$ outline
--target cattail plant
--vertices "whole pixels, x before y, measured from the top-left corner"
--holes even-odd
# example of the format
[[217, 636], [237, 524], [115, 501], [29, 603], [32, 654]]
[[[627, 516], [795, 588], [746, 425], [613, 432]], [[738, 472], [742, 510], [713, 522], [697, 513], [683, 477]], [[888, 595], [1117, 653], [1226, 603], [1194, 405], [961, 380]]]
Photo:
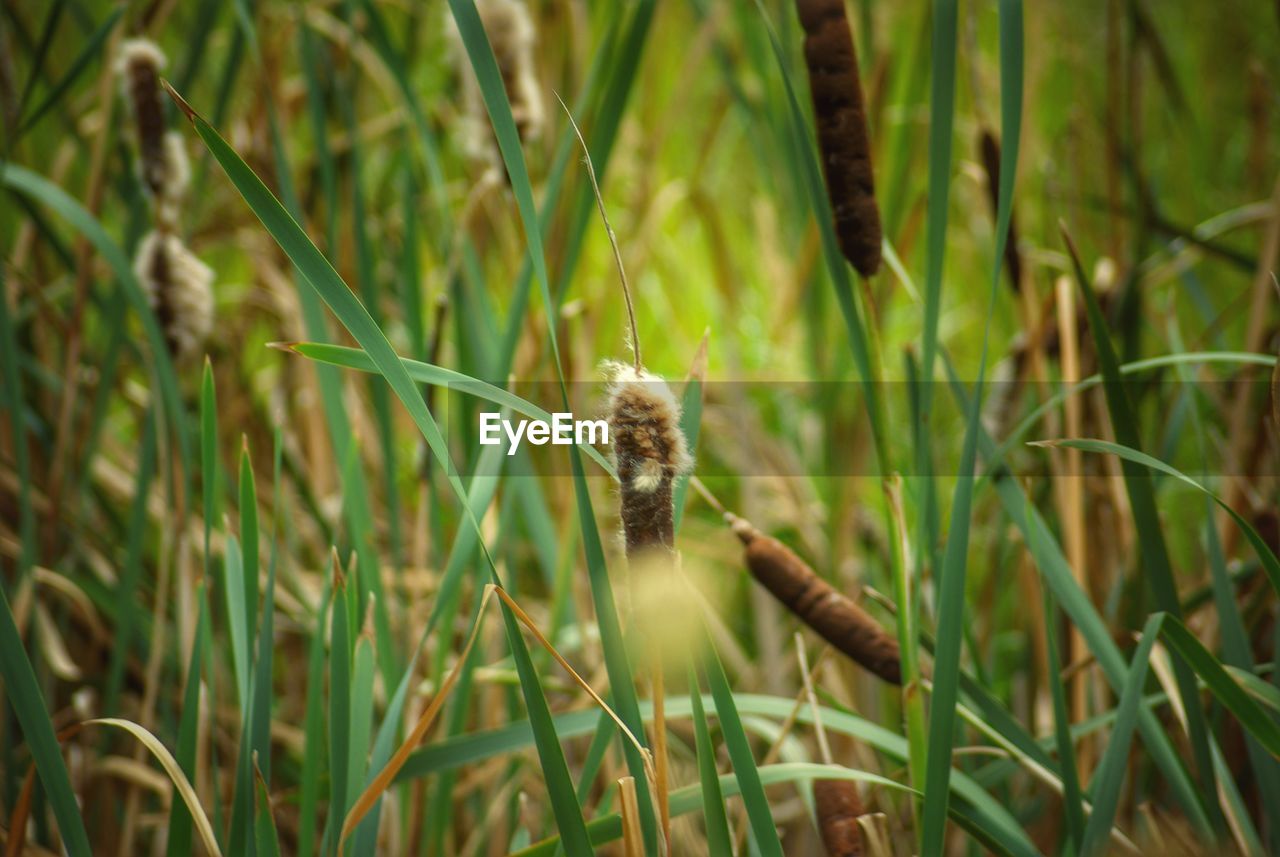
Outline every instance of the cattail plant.
[[865, 107], [856, 54], [843, 0], [797, 0], [797, 10], [805, 35], [804, 50], [823, 168], [836, 231], [843, 254], [862, 276], [869, 277], [877, 272], [881, 263], [882, 226], [875, 197], [870, 145]]
[[143, 237], [135, 258], [134, 272], [143, 286], [173, 356], [178, 359], [194, 356], [211, 331], [214, 312], [212, 288], [213, 272], [190, 251], [176, 235], [155, 229]]
[[[545, 109], [537, 79], [534, 58], [536, 31], [527, 6], [522, 0], [477, 0], [476, 6], [496, 61], [521, 142], [528, 142], [540, 138], [545, 122]], [[502, 165], [501, 156], [491, 129], [480, 88], [455, 25], [450, 16], [448, 28], [454, 55], [463, 84], [463, 101], [467, 121], [462, 124], [463, 147], [469, 156], [500, 169]]]
[[754, 578], [793, 614], [838, 650], [881, 679], [895, 685], [902, 684], [899, 643], [879, 625], [867, 612], [824, 580], [795, 553], [781, 542], [760, 532], [749, 522], [729, 512], [724, 512], [725, 520], [745, 546], [745, 558], [748, 569]]
[[[859, 857], [863, 852], [863, 840], [857, 819], [865, 812], [855, 783], [851, 780], [824, 778], [813, 781], [814, 806], [820, 834], [829, 857]], [[833, 765], [831, 748], [823, 725], [810, 670], [801, 636], [797, 632], [795, 640], [799, 669], [813, 721], [814, 729], [823, 763]]]
[[[997, 216], [999, 196], [1001, 151], [999, 143], [993, 133], [987, 127], [981, 127], [979, 138], [979, 150], [986, 175], [993, 219]], [[1022, 266], [1016, 226], [1016, 219], [1011, 213], [1005, 249], [1005, 264], [1011, 287], [1016, 292], [1021, 291], [1022, 275]]]
[[665, 381], [641, 368], [619, 364], [610, 364], [611, 381], [608, 404], [608, 422], [621, 490], [620, 506], [627, 556], [632, 557], [653, 548], [673, 550], [673, 481], [691, 468], [691, 461], [679, 423], [681, 407]]
[[139, 154], [139, 172], [144, 187], [154, 206], [157, 223], [169, 229], [175, 228], [189, 180], [189, 167], [184, 146], [178, 134], [167, 131], [160, 80], [166, 61], [164, 54], [153, 42], [143, 39], [133, 39], [126, 42], [121, 50], [119, 69], [126, 98], [129, 103], [134, 122]]
[[119, 71], [134, 120], [139, 156], [139, 172], [144, 189], [152, 204], [154, 229], [141, 240], [134, 261], [134, 271], [146, 293], [175, 360], [195, 355], [213, 327], [213, 271], [192, 253], [177, 234], [191, 172], [180, 135], [166, 131], [161, 82], [166, 60], [158, 46], [146, 39], [127, 40], [120, 52]]

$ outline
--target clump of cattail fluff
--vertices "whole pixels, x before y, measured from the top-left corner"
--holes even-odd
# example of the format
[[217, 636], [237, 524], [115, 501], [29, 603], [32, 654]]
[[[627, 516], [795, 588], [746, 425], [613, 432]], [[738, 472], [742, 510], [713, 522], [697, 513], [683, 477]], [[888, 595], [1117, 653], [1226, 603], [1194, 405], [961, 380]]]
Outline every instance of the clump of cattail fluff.
[[[993, 219], [998, 217], [1001, 151], [999, 143], [991, 131], [983, 126], [980, 131], [979, 148], [986, 176]], [[1016, 292], [1020, 291], [1022, 280], [1022, 268], [1016, 224], [1016, 220], [1011, 211], [1005, 250], [1005, 264], [1011, 287]]]
[[797, 8], [805, 36], [804, 49], [824, 173], [836, 231], [843, 254], [862, 276], [869, 277], [877, 272], [881, 263], [882, 226], [875, 198], [870, 146], [865, 107], [856, 54], [843, 0], [797, 0]]
[[858, 857], [863, 854], [863, 843], [858, 818], [865, 813], [854, 782], [841, 779], [818, 779], [813, 782], [813, 791], [815, 810], [823, 842], [829, 857]]
[[725, 519], [746, 547], [745, 558], [749, 571], [755, 579], [791, 612], [839, 651], [886, 682], [901, 685], [900, 652], [898, 642], [851, 599], [836, 590], [796, 554], [781, 542], [760, 532], [750, 522], [725, 511]]
[[631, 558], [652, 549], [674, 550], [673, 485], [674, 478], [691, 470], [692, 462], [680, 424], [681, 406], [663, 379], [641, 368], [617, 363], [606, 364], [606, 372], [610, 378], [607, 419], [614, 458], [621, 487], [620, 507], [627, 555]]
[[[522, 0], [477, 0], [476, 7], [493, 52], [521, 141], [528, 142], [540, 138], [545, 122], [545, 107], [537, 80], [534, 58], [536, 31], [527, 6]], [[501, 155], [490, 125], [480, 89], [454, 21], [450, 15], [448, 25], [455, 62], [462, 80], [465, 120], [461, 123], [463, 147], [469, 156], [498, 168], [502, 165]]]
[[154, 229], [139, 243], [133, 268], [147, 296], [174, 359], [182, 359], [195, 354], [211, 331], [213, 319], [212, 271], [185, 246], [177, 233], [191, 171], [181, 138], [176, 132], [167, 132], [160, 76], [167, 62], [159, 47], [145, 38], [125, 41], [120, 53], [118, 69], [134, 121], [139, 155], [139, 175], [145, 191], [152, 202]]
[[188, 184], [190, 172], [185, 150], [179, 134], [167, 131], [160, 78], [167, 61], [159, 48], [150, 40], [134, 39], [126, 42], [121, 49], [119, 68], [124, 90], [134, 120], [139, 154], [139, 172], [144, 187], [155, 208], [157, 222], [169, 228], [175, 227]]
[[190, 251], [177, 236], [169, 232], [155, 230], [147, 234], [140, 243], [134, 264], [135, 274], [141, 282], [173, 356], [180, 359], [193, 355], [211, 332], [214, 311], [212, 289], [213, 272]]

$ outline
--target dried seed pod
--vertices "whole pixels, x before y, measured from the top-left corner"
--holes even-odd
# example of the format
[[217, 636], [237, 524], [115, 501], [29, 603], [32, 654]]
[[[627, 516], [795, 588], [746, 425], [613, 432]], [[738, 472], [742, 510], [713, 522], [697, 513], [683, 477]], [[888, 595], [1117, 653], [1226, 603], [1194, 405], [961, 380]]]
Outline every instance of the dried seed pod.
[[672, 485], [675, 477], [688, 471], [692, 464], [680, 425], [681, 408], [671, 390], [659, 376], [621, 364], [610, 364], [606, 367], [611, 377], [607, 417], [612, 447], [621, 487], [621, 515], [628, 558], [652, 548], [674, 549]]
[[[545, 107], [537, 79], [534, 58], [536, 32], [527, 5], [519, 0], [478, 0], [476, 6], [499, 69], [520, 139], [525, 142], [539, 138], [545, 123]], [[502, 161], [494, 139], [479, 86], [451, 16], [447, 29], [453, 41], [453, 51], [463, 83], [467, 121], [463, 137], [464, 147], [472, 157], [500, 166]]]
[[898, 643], [864, 610], [824, 580], [796, 554], [779, 541], [756, 530], [749, 522], [730, 513], [725, 513], [725, 518], [746, 548], [746, 562], [751, 574], [779, 601], [802, 621], [836, 648], [869, 671], [891, 684], [901, 685], [900, 653]]
[[178, 360], [193, 355], [209, 335], [213, 320], [212, 270], [197, 258], [175, 234], [153, 230], [145, 236], [140, 244], [135, 258], [134, 269], [148, 296], [173, 357]]
[[827, 853], [831, 857], [858, 857], [864, 853], [861, 831], [857, 820], [864, 812], [854, 781], [834, 779], [820, 779], [813, 782], [813, 794], [818, 825]]
[[[980, 132], [980, 152], [986, 174], [993, 219], [998, 216], [999, 187], [1000, 183], [1000, 145], [990, 130], [984, 127]], [[1009, 230], [1005, 247], [1005, 264], [1011, 286], [1016, 293], [1021, 290], [1022, 267], [1015, 218], [1011, 210]]]
[[843, 0], [797, 0], [797, 10], [806, 35], [804, 45], [818, 139], [835, 228], [843, 254], [862, 276], [869, 277], [877, 272], [881, 263], [882, 226], [875, 198], [870, 146], [865, 107], [856, 54]]

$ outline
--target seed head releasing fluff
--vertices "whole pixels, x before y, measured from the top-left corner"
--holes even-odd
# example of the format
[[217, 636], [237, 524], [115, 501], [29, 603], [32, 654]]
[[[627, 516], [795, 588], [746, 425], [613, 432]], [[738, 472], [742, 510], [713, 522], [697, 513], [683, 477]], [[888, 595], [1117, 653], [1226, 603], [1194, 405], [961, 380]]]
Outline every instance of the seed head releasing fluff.
[[119, 65], [124, 91], [134, 119], [139, 153], [139, 171], [144, 186], [154, 205], [158, 224], [174, 229], [186, 193], [190, 172], [185, 150], [178, 134], [166, 131], [160, 77], [167, 61], [159, 48], [150, 40], [134, 39], [125, 42], [121, 50]]
[[171, 353], [177, 360], [195, 353], [211, 332], [213, 319], [212, 270], [195, 256], [175, 234], [152, 230], [140, 242], [134, 265], [135, 274], [142, 284], [166, 338]]
[[133, 268], [148, 297], [174, 359], [186, 358], [197, 352], [212, 328], [214, 304], [212, 290], [213, 272], [187, 248], [177, 233], [191, 171], [180, 135], [166, 130], [160, 80], [167, 59], [156, 44], [143, 38], [124, 42], [117, 66], [135, 123], [141, 183], [153, 204], [154, 229], [138, 245]]
[[658, 376], [629, 365], [610, 363], [605, 366], [610, 378], [608, 416], [611, 442], [621, 488], [621, 514], [628, 557], [650, 548], [674, 549], [672, 486], [675, 478], [691, 469], [692, 463], [680, 425], [681, 407], [667, 384]]
[[[545, 108], [537, 80], [534, 59], [536, 32], [526, 4], [520, 0], [477, 0], [476, 6], [496, 61], [520, 139], [525, 142], [536, 139], [541, 135], [545, 121]], [[463, 125], [463, 145], [469, 155], [500, 168], [502, 163], [478, 83], [453, 18], [449, 16], [447, 29], [462, 82], [466, 121]]]

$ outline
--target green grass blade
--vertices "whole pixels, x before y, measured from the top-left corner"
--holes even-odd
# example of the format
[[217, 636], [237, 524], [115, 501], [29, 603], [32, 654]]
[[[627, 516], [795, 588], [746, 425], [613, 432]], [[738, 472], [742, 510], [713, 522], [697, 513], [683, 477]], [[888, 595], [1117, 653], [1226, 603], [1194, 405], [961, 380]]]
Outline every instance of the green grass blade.
[[61, 102], [65, 94], [95, 58], [101, 53], [109, 35], [125, 11], [125, 7], [121, 6], [112, 10], [85, 43], [84, 46], [63, 75], [51, 88], [39, 105], [32, 110], [30, 116], [20, 123], [19, 135], [24, 134], [37, 124], [49, 110]]
[[[200, 702], [201, 670], [201, 657], [206, 647], [209, 629], [205, 585], [202, 581], [196, 588], [195, 602], [200, 608], [187, 673], [187, 683], [184, 691], [175, 758], [188, 779], [194, 781], [195, 774]], [[192, 853], [192, 817], [184, 801], [172, 801], [169, 818], [166, 854], [170, 857], [183, 857]]]
[[715, 753], [702, 704], [697, 672], [691, 665], [688, 670], [688, 681], [692, 708], [695, 745], [699, 776], [708, 855], [712, 857], [733, 857], [733, 844], [726, 815], [724, 798], [721, 791]]
[[1094, 808], [1085, 831], [1080, 853], [1089, 857], [1104, 852], [1119, 803], [1121, 790], [1126, 773], [1130, 745], [1138, 715], [1151, 652], [1164, 620], [1164, 614], [1155, 614], [1148, 619], [1144, 627], [1141, 640], [1128, 669], [1116, 720], [1101, 761], [1090, 784], [1090, 790]]
[[71, 857], [89, 857], [92, 853], [75, 794], [72, 788], [56, 735], [34, 672], [15, 623], [6, 593], [0, 588], [0, 675], [3, 679], [7, 697], [30, 750], [40, 779], [54, 814], [65, 846]]
[[737, 706], [729, 681], [708, 634], [705, 663], [716, 716], [720, 723], [724, 741], [733, 765], [733, 780], [742, 796], [756, 844], [762, 857], [782, 857], [783, 853], [759, 772]]
[[1187, 485], [1195, 488], [1217, 503], [1235, 522], [1254, 550], [1273, 589], [1280, 595], [1280, 563], [1266, 542], [1248, 520], [1225, 503], [1220, 497], [1198, 482], [1170, 465], [1136, 449], [1117, 443], [1093, 439], [1068, 439], [1044, 443], [1050, 445], [1078, 449], [1089, 452], [1115, 455], [1128, 464], [1151, 469], [1172, 477]]
[[[1153, 482], [1135, 462], [1123, 460], [1122, 468], [1135, 528], [1139, 539], [1141, 560], [1160, 609], [1177, 618], [1181, 618], [1181, 606], [1154, 494]], [[1118, 443], [1134, 450], [1141, 450], [1137, 420], [1125, 389], [1119, 368], [1120, 362], [1111, 341], [1097, 297], [1075, 249], [1064, 230], [1077, 281], [1085, 306], [1101, 371], [1108, 409]], [[1217, 789], [1204, 714], [1200, 706], [1193, 677], [1185, 664], [1175, 662], [1175, 677], [1186, 714], [1189, 735], [1203, 795], [1217, 795]], [[1226, 827], [1216, 800], [1206, 800], [1205, 805], [1214, 828], [1220, 831]]]
[[322, 773], [326, 770], [328, 748], [325, 739], [325, 707], [323, 698], [325, 662], [325, 627], [331, 599], [331, 581], [335, 570], [332, 552], [325, 573], [325, 587], [321, 597], [309, 646], [307, 677], [306, 704], [304, 718], [304, 745], [300, 775], [298, 854], [316, 854], [315, 841], [318, 818], [317, 807], [319, 799]]
[[1274, 756], [1280, 759], [1280, 726], [1187, 628], [1182, 622], [1172, 617], [1166, 617], [1161, 630], [1161, 637], [1200, 678], [1219, 702], [1238, 719], [1242, 726]]
[[[1041, 515], [1028, 501], [1026, 494], [1016, 482], [1006, 477], [993, 480], [993, 484], [1006, 515], [1021, 533], [1046, 585], [1050, 587], [1056, 600], [1081, 633], [1115, 693], [1122, 693], [1127, 672], [1126, 666], [1106, 624], [1076, 581], [1064, 554]], [[1194, 826], [1203, 833], [1210, 830], [1209, 822], [1197, 787], [1182, 764], [1168, 735], [1152, 713], [1144, 707], [1139, 716], [1139, 728], [1149, 752]], [[961, 408], [968, 407], [968, 396], [944, 355], [944, 362], [950, 376], [950, 386]], [[995, 450], [994, 444], [983, 430], [980, 434], [980, 445], [984, 459], [991, 463]]]
[[255, 763], [254, 768], [255, 794], [255, 810], [254, 833], [256, 852], [261, 857], [280, 857], [279, 837], [276, 826], [271, 802], [265, 778]]
[[[990, 332], [1009, 227], [1020, 138], [1023, 77], [1023, 25], [1021, 0], [1003, 0], [999, 3], [1002, 128], [1005, 144], [1002, 150], [995, 251], [975, 394], [968, 410], [967, 422], [938, 590], [938, 626], [921, 831], [922, 853], [928, 855], [943, 853], [949, 791], [964, 619], [965, 587], [982, 397]], [[949, 171], [950, 149], [950, 116], [954, 94], [954, 80], [939, 81], [939, 73], [948, 78], [954, 74], [955, 4], [935, 10], [935, 60], [942, 58], [946, 65], [934, 68], [934, 109], [944, 100], [948, 139], [931, 138], [929, 220], [934, 224], [934, 177], [945, 185]], [[933, 277], [941, 278], [941, 257], [934, 264], [932, 253], [929, 271], [931, 296], [926, 298], [925, 357], [922, 368], [924, 383], [919, 406], [924, 428], [929, 422], [932, 356], [936, 331], [928, 332], [930, 306], [941, 297], [933, 288]], [[946, 216], [945, 209], [938, 217], [939, 238], [930, 228], [930, 247], [941, 254]], [[933, 148], [936, 143], [946, 150], [945, 162], [936, 163]], [[928, 450], [927, 431], [921, 431], [922, 448]], [[919, 464], [928, 465], [927, 455]]]
[[[552, 416], [550, 412], [502, 388], [455, 370], [407, 358], [399, 358], [412, 381], [447, 388], [450, 392], [463, 393], [488, 401], [532, 419], [550, 421]], [[369, 355], [360, 349], [324, 343], [306, 342], [290, 344], [289, 348], [294, 352], [317, 362], [364, 372], [379, 372]], [[616, 471], [607, 457], [594, 447], [583, 445], [580, 449], [616, 480]]]
[[1069, 847], [1078, 849], [1084, 840], [1085, 821], [1083, 800], [1080, 785], [1064, 685], [1059, 667], [1060, 661], [1057, 630], [1059, 618], [1058, 610], [1050, 592], [1046, 587], [1043, 596], [1046, 645], [1050, 674], [1047, 680], [1051, 691], [1054, 719], [1054, 734], [1059, 760], [1059, 774], [1063, 787], [1063, 803]]
[[337, 854], [336, 836], [347, 810], [351, 725], [351, 670], [352, 648], [350, 637], [348, 582], [335, 562], [335, 580], [333, 588], [330, 634], [329, 687], [329, 811], [326, 826], [326, 854]]
[[126, 665], [135, 642], [140, 610], [137, 600], [137, 592], [142, 576], [142, 566], [149, 522], [147, 504], [157, 464], [157, 424], [159, 416], [154, 409], [149, 409], [142, 414], [143, 429], [130, 514], [124, 561], [119, 578], [116, 595], [116, 635], [109, 662], [104, 710], [112, 713], [116, 711], [124, 681]]

